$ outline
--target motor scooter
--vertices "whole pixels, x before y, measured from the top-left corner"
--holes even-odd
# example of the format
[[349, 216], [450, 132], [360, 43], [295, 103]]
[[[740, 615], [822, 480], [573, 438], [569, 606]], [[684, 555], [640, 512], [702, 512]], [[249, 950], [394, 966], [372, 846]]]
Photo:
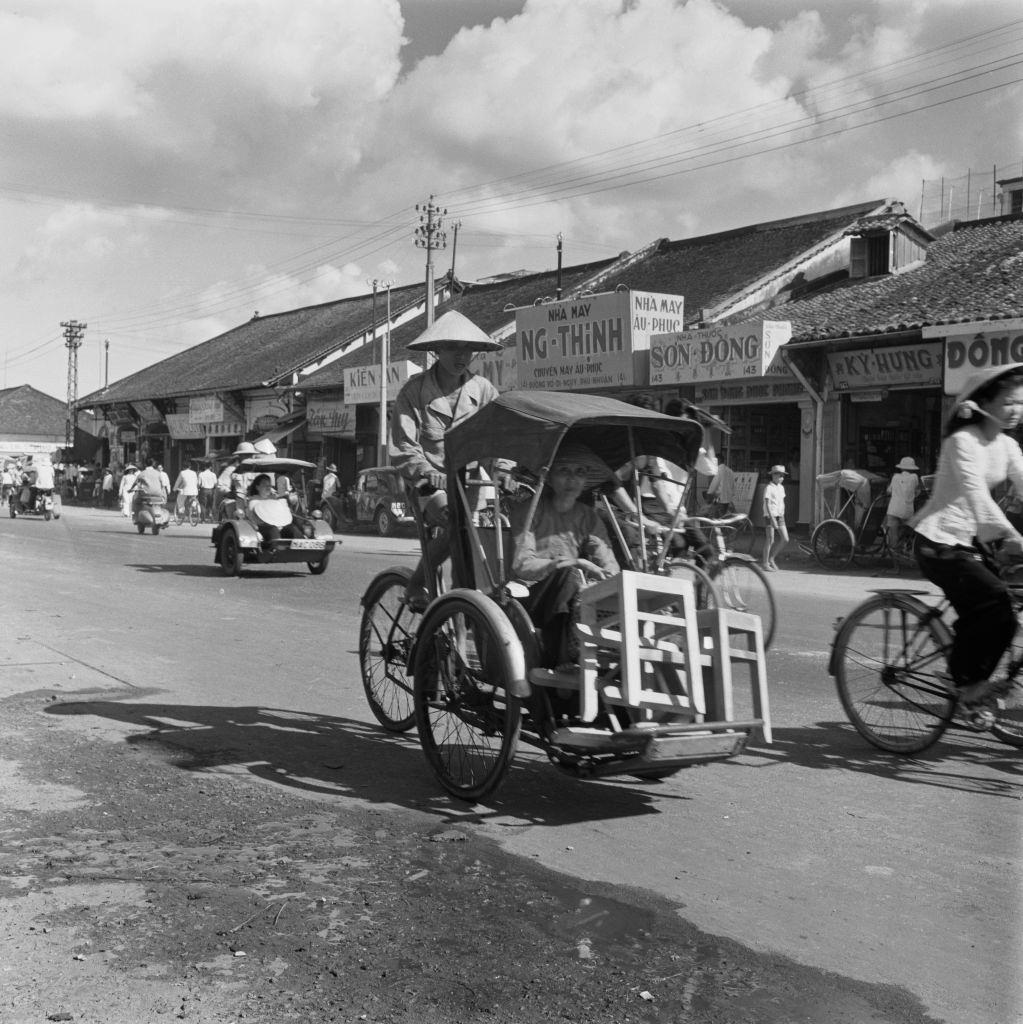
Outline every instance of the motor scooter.
[[152, 498], [143, 494], [137, 494], [133, 503], [133, 522], [139, 534], [144, 534], [148, 527], [154, 536], [158, 535], [161, 529], [167, 527], [170, 521], [170, 514], [164, 503], [157, 498]]

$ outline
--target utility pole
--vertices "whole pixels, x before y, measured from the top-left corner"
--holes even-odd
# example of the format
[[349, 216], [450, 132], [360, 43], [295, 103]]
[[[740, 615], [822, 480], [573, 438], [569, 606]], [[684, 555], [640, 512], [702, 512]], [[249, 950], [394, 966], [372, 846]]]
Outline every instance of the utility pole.
[[453, 234], [452, 253], [450, 273], [452, 287], [454, 285], [457, 249], [457, 243], [458, 233], [461, 226], [461, 220], [453, 222], [452, 227]]
[[562, 293], [562, 268], [563, 246], [563, 237], [560, 231], [557, 236], [557, 270], [556, 299], [560, 300]]
[[[387, 299], [387, 319], [381, 339], [380, 368], [379, 415], [379, 441], [380, 455], [379, 466], [386, 466], [388, 462], [388, 422], [387, 418], [388, 396], [388, 379], [390, 338], [391, 294], [392, 281], [388, 280], [378, 283], [386, 289]], [[374, 286], [379, 282], [374, 281]]]
[[434, 202], [434, 197], [431, 193], [428, 203], [417, 204], [416, 209], [420, 216], [420, 223], [415, 232], [415, 243], [418, 247], [426, 249], [426, 323], [428, 328], [434, 321], [434, 272], [432, 254], [435, 249], [443, 249], [446, 245], [446, 232], [441, 229], [442, 218], [447, 214], [446, 208], [440, 208]]
[[108, 387], [109, 377], [109, 354], [110, 344], [109, 339], [106, 339], [104, 345], [104, 353], [105, 357], [104, 364], [104, 388]]
[[78, 350], [82, 343], [82, 337], [88, 325], [74, 320], [61, 322], [68, 354], [67, 397], [67, 411], [65, 441], [65, 449], [73, 448], [77, 423], [78, 361]]

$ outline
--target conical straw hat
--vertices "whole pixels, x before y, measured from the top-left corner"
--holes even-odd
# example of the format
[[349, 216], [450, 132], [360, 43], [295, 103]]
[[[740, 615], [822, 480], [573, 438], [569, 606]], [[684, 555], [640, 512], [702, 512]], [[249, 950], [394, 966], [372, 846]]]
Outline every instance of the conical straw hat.
[[405, 347], [409, 350], [415, 351], [430, 350], [444, 342], [455, 342], [467, 345], [474, 350], [485, 351], [499, 351], [504, 348], [499, 342], [495, 341], [464, 315], [456, 311], [452, 310], [445, 313], [415, 339]]

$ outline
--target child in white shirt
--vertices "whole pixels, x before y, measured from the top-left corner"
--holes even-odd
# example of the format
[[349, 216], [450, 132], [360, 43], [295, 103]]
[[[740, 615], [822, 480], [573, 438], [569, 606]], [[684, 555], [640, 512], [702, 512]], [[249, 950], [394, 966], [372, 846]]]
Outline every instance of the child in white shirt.
[[765, 486], [763, 497], [763, 510], [766, 532], [762, 564], [763, 568], [768, 571], [773, 571], [778, 569], [775, 559], [777, 555], [789, 541], [789, 537], [785, 520], [785, 494], [783, 482], [786, 472], [785, 467], [781, 465], [773, 465], [770, 470], [771, 482]]

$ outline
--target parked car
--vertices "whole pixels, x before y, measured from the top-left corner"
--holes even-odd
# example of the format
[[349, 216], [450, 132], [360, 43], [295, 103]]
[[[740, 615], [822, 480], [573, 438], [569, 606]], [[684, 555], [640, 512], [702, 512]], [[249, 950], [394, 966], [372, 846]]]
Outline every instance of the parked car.
[[[410, 526], [415, 524], [404, 482], [397, 470], [391, 467], [374, 467], [360, 471], [354, 484], [340, 499], [329, 499], [325, 504], [329, 506], [330, 516], [335, 525], [358, 526], [372, 525], [380, 536], [389, 536], [400, 526]], [[328, 518], [328, 510], [324, 508], [324, 517]]]

